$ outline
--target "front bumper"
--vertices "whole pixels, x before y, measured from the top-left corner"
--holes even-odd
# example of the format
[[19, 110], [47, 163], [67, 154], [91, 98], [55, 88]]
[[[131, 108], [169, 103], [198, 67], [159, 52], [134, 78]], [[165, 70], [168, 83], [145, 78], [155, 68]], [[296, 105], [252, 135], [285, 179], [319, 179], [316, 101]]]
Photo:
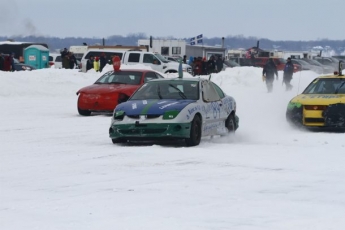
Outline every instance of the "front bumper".
[[141, 124], [137, 122], [132, 124], [112, 124], [109, 130], [109, 138], [114, 139], [121, 138], [129, 140], [142, 140], [163, 139], [184, 139], [190, 137], [190, 133], [191, 123], [143, 123]]
[[293, 124], [298, 126], [315, 127], [339, 128], [345, 128], [345, 104], [339, 103], [333, 104], [327, 106], [326, 110], [306, 110], [304, 104], [299, 107], [288, 108], [286, 115], [286, 119]]

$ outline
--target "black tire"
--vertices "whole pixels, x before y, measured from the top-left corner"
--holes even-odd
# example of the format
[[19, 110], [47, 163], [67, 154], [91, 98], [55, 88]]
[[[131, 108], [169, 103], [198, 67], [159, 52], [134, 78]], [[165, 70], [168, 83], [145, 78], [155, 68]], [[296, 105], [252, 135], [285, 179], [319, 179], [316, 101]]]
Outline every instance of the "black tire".
[[78, 108], [78, 113], [83, 116], [90, 116], [91, 114], [91, 112], [87, 110], [82, 110]]
[[112, 139], [112, 143], [115, 144], [121, 143], [125, 143], [128, 141], [126, 139], [118, 138], [114, 138], [116, 139]]
[[228, 129], [228, 133], [235, 133], [236, 127], [235, 118], [233, 114], [230, 114], [226, 120], [225, 123], [226, 128]]
[[87, 110], [83, 110], [79, 108], [79, 105], [80, 95], [79, 95], [77, 104], [78, 112], [80, 115], [85, 116], [90, 116], [91, 114], [91, 112]]
[[187, 146], [196, 146], [200, 144], [201, 138], [201, 131], [202, 131], [201, 127], [202, 125], [201, 120], [199, 116], [195, 116], [191, 124], [190, 137], [185, 140]]

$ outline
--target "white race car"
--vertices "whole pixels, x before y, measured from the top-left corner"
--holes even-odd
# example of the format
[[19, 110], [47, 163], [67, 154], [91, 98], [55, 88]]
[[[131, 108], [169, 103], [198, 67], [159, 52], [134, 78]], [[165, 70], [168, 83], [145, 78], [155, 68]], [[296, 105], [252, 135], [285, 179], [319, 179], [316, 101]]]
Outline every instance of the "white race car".
[[195, 146], [200, 144], [201, 137], [219, 135], [225, 135], [230, 132], [234, 132], [238, 127], [239, 119], [236, 113], [236, 103], [233, 97], [227, 95], [222, 91], [220, 87], [210, 80], [198, 78], [171, 78], [169, 79], [151, 80], [140, 87], [127, 101], [117, 105], [114, 111], [109, 132], [110, 137], [113, 143], [121, 143], [133, 140], [137, 141], [144, 140], [177, 139], [184, 139], [187, 146]]

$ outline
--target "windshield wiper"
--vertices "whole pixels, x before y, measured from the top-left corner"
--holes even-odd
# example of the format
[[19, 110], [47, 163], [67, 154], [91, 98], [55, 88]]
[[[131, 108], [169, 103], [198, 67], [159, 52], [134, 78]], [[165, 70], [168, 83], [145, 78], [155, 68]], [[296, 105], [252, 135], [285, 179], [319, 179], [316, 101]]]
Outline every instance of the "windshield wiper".
[[342, 88], [345, 84], [345, 80], [344, 83], [343, 81], [337, 89], [336, 88], [335, 94], [339, 94], [338, 93], [341, 87]]
[[178, 88], [172, 84], [169, 84], [169, 86], [170, 86], [178, 91], [179, 95], [184, 99], [186, 99], [187, 98], [185, 94]]
[[127, 84], [127, 83], [116, 81], [112, 81], [114, 82], [110, 82], [110, 84]]

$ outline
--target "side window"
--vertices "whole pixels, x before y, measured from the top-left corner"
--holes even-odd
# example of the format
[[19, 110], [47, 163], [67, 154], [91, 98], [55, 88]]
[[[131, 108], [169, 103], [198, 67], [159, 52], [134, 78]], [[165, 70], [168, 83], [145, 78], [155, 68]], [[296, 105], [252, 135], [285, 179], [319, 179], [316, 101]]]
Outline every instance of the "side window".
[[145, 83], [153, 79], [158, 79], [157, 75], [153, 72], [147, 72], [145, 75], [144, 79], [144, 83]]
[[89, 59], [91, 55], [92, 56], [97, 56], [96, 53], [96, 52], [91, 51], [89, 52], [85, 55], [85, 59]]
[[143, 61], [143, 63], [148, 63], [152, 64], [153, 62], [153, 55], [151, 54], [144, 54]]
[[130, 53], [128, 58], [128, 62], [134, 62], [139, 63], [140, 57], [140, 53]]
[[155, 56], [153, 56], [153, 64], [160, 65], [161, 63], [157, 57]]
[[323, 62], [323, 64], [328, 64], [332, 63], [330, 60], [326, 59], [324, 59]]
[[212, 82], [212, 84], [217, 92], [220, 98], [224, 98], [225, 96], [224, 92], [223, 92], [219, 86]]
[[53, 61], [53, 57], [51, 56], [49, 56], [49, 61]]
[[55, 61], [57, 62], [61, 62], [62, 60], [61, 61], [61, 56], [57, 56]]
[[211, 102], [220, 100], [220, 97], [215, 89], [211, 83], [207, 81], [204, 81], [202, 84], [202, 96], [204, 101], [207, 102]]

